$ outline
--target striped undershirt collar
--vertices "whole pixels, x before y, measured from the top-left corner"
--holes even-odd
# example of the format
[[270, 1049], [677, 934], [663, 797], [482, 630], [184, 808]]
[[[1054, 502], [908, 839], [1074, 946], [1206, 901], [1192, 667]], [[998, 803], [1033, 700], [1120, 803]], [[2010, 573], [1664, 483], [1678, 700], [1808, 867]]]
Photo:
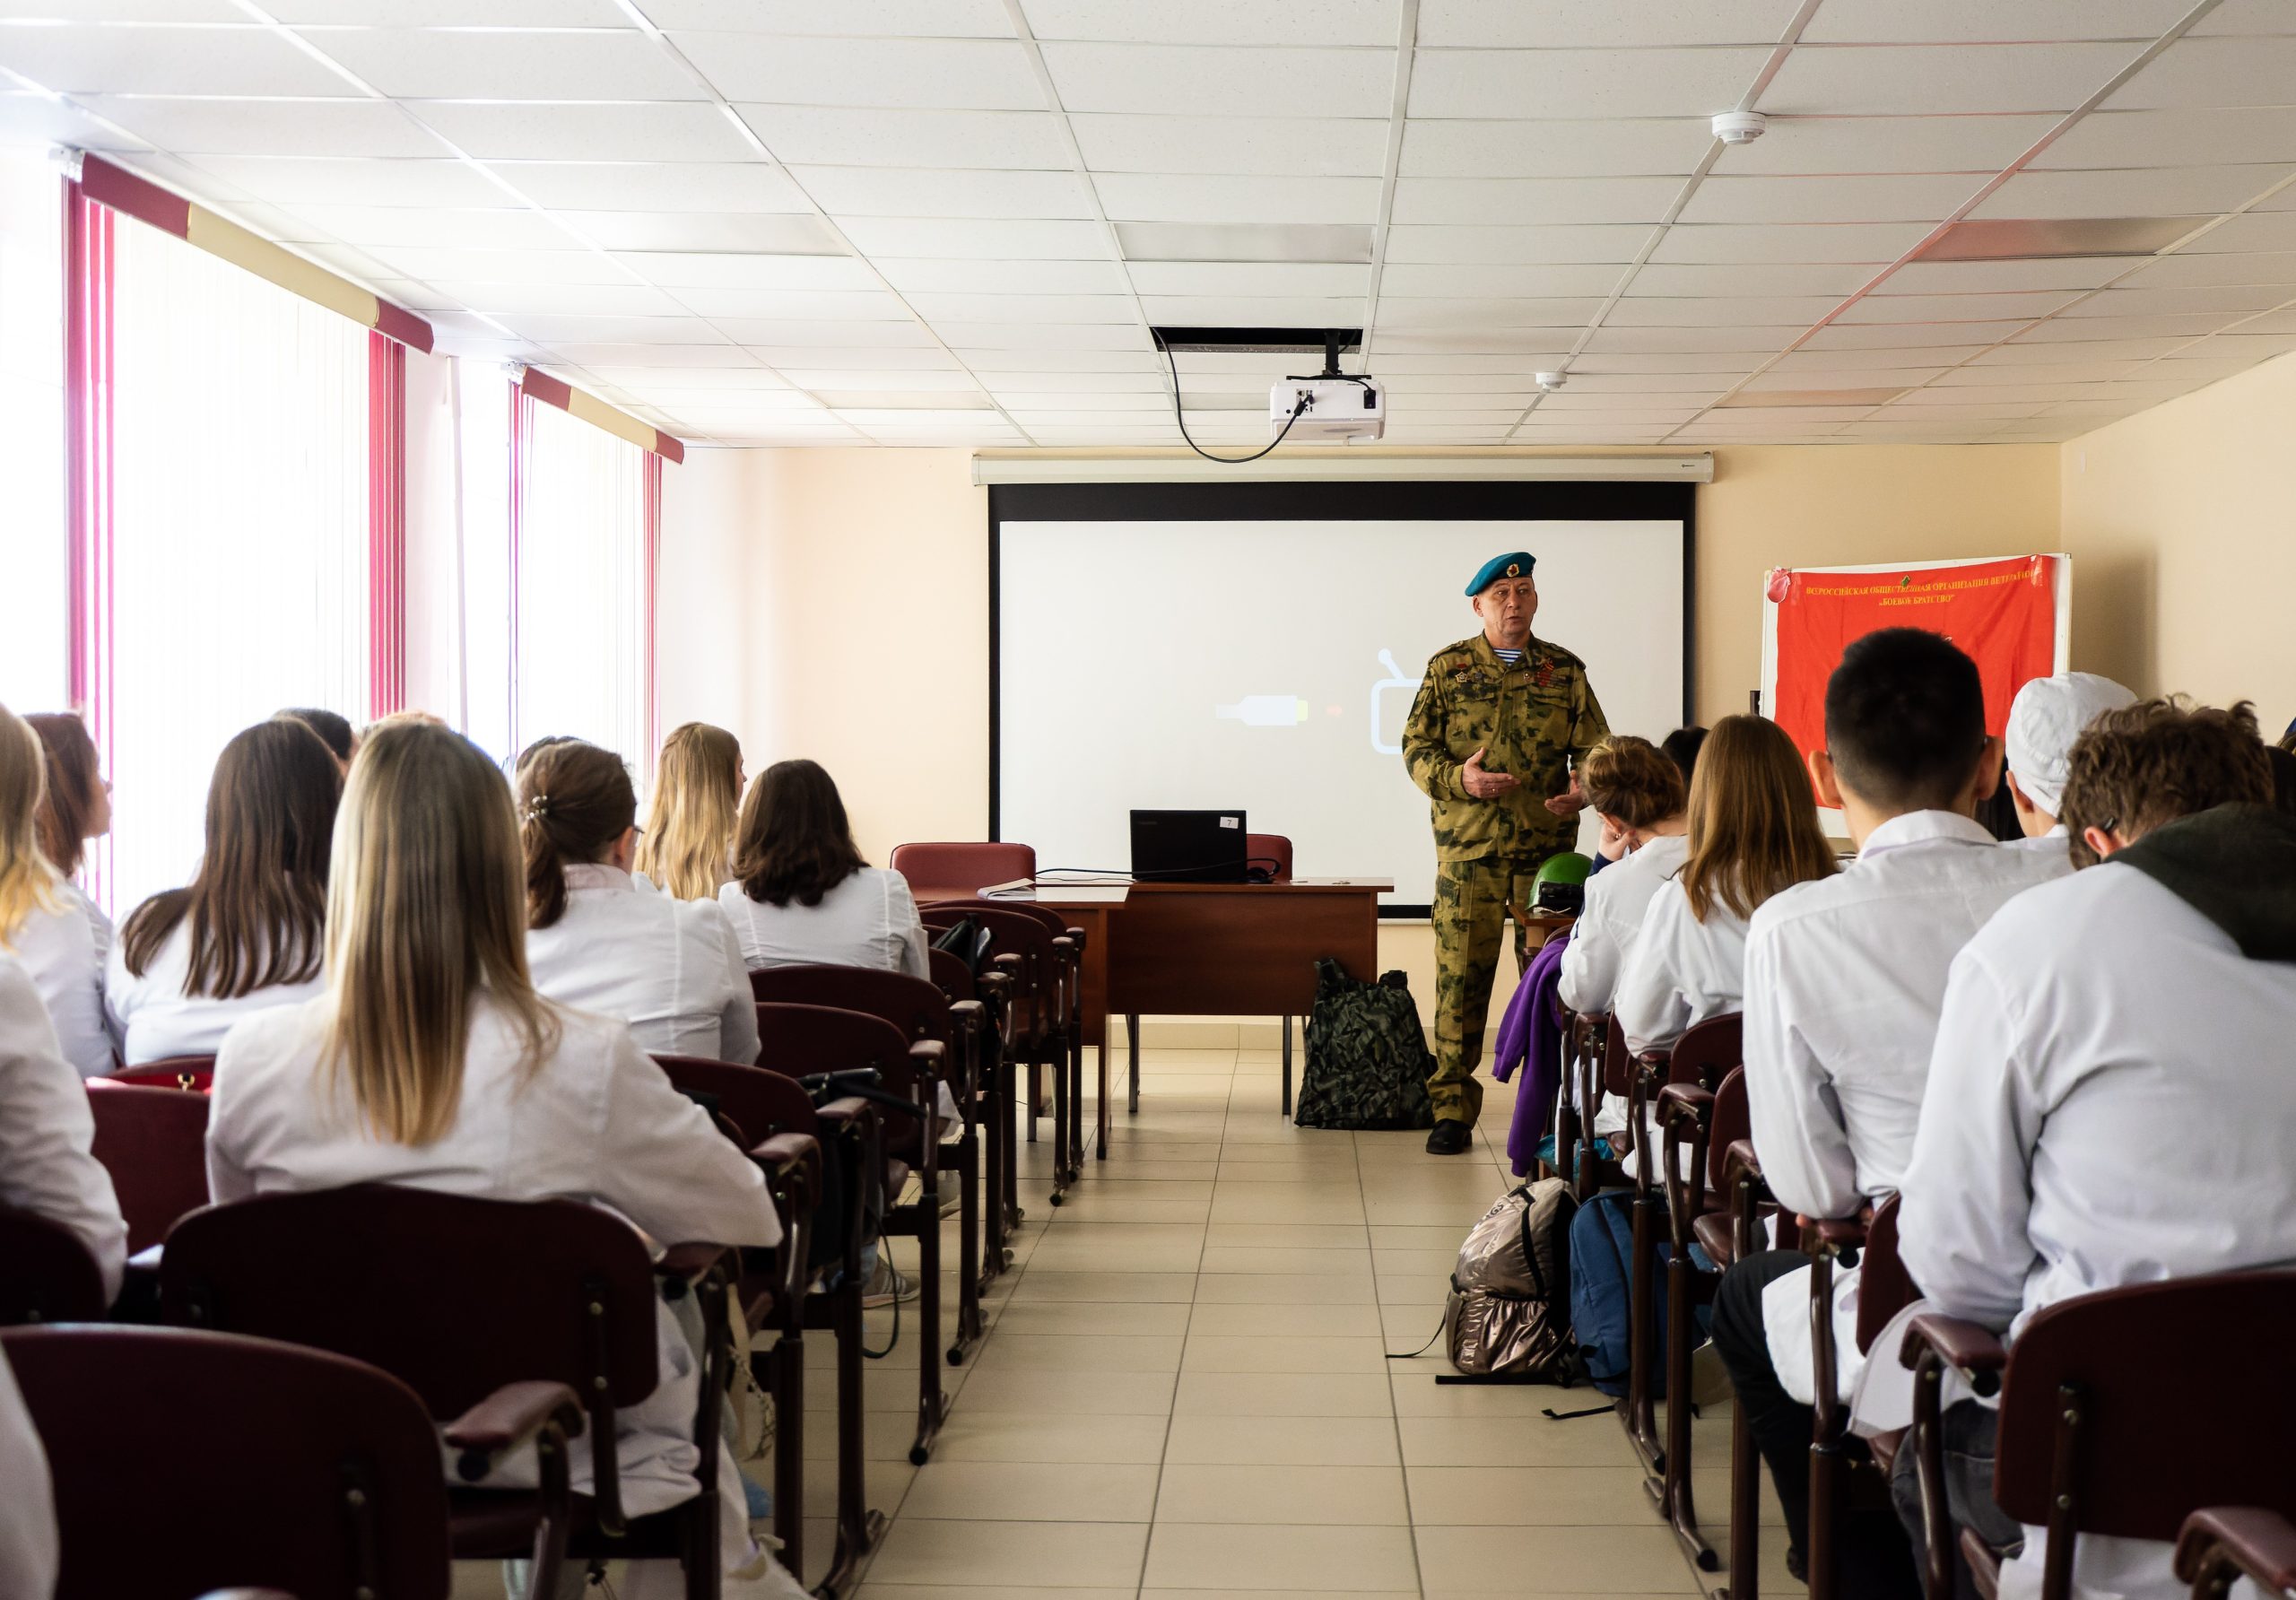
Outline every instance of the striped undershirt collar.
[[1519, 665], [1524, 658], [1526, 652], [1523, 648], [1508, 649], [1492, 647], [1493, 652], [1501, 662], [1509, 665]]

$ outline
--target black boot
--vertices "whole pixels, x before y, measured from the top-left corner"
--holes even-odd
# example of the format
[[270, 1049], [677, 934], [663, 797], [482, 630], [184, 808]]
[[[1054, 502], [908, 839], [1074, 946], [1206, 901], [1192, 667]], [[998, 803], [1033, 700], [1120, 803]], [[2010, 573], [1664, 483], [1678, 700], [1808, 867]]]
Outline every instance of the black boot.
[[1453, 1119], [1443, 1119], [1436, 1122], [1426, 1141], [1425, 1149], [1430, 1154], [1454, 1155], [1466, 1152], [1472, 1146], [1472, 1127], [1467, 1122]]

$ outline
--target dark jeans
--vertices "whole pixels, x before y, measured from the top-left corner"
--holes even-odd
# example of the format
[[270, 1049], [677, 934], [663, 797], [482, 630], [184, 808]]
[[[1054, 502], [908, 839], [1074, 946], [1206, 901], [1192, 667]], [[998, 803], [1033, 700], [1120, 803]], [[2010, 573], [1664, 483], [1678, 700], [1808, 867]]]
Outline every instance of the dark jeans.
[[[1996, 1505], [1992, 1495], [1997, 1413], [1971, 1400], [1948, 1406], [1942, 1417], [1944, 1480], [1951, 1517], [1956, 1532], [1953, 1545], [1957, 1596], [1971, 1600], [1978, 1594], [1959, 1545], [1958, 1530], [1971, 1529], [1998, 1553], [2010, 1553], [2022, 1547], [2022, 1528]], [[1924, 1543], [1924, 1520], [1913, 1449], [1901, 1449], [1892, 1469], [1892, 1495], [1899, 1518], [1918, 1551]]]
[[[1728, 1269], [1717, 1291], [1713, 1307], [1712, 1339], [1779, 1497], [1792, 1550], [1807, 1555], [1811, 1452], [1814, 1423], [1813, 1408], [1793, 1400], [1780, 1384], [1769, 1351], [1761, 1312], [1762, 1292], [1770, 1283], [1809, 1265], [1808, 1257], [1798, 1251], [1771, 1250], [1753, 1255]], [[1889, 1512], [1850, 1509], [1844, 1512], [1834, 1538], [1840, 1570], [1839, 1592], [1857, 1600], [1919, 1600], [1920, 1586], [1913, 1552]]]

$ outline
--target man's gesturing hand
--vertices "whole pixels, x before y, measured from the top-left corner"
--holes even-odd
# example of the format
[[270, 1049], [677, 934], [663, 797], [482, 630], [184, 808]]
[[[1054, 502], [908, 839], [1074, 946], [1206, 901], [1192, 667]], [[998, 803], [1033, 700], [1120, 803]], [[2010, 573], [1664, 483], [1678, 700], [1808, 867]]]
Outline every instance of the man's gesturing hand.
[[1484, 771], [1482, 764], [1486, 750], [1479, 747], [1467, 760], [1462, 770], [1462, 782], [1469, 796], [1480, 799], [1497, 798], [1515, 789], [1520, 781], [1513, 775]]
[[1573, 773], [1570, 787], [1564, 794], [1548, 798], [1544, 804], [1548, 812], [1561, 817], [1575, 817], [1583, 810], [1587, 803], [1576, 773]]

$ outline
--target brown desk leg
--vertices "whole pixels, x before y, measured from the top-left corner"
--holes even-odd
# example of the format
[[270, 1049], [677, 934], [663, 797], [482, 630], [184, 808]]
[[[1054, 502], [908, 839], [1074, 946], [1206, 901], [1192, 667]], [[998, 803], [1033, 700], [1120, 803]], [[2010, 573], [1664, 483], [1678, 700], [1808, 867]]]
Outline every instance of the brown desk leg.
[[1292, 1113], [1292, 1064], [1293, 1019], [1287, 1013], [1282, 1020], [1282, 1114], [1287, 1117]]
[[1140, 1106], [1141, 1072], [1140, 1064], [1140, 1016], [1136, 1013], [1126, 1013], [1129, 1083], [1128, 1096], [1128, 1113], [1136, 1115]]
[[1097, 1125], [1096, 1160], [1107, 1161], [1112, 1129], [1112, 1110], [1110, 1100], [1112, 1077], [1110, 1065], [1111, 1045], [1109, 1019], [1104, 1010], [1100, 1016], [1099, 1042], [1096, 1048], [1098, 1096], [1096, 1110]]

